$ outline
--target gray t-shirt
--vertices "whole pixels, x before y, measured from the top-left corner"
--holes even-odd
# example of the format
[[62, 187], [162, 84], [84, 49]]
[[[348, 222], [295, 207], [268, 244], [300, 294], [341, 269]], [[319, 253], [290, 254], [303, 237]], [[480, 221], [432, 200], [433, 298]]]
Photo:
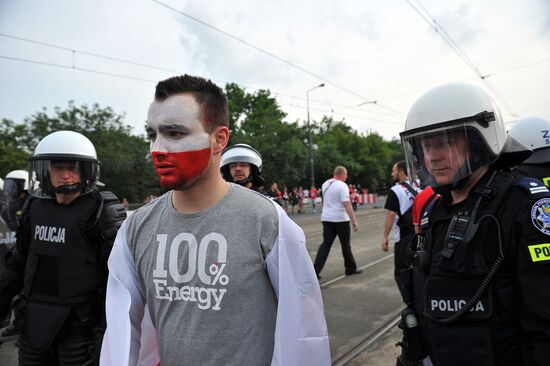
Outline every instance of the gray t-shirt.
[[224, 365], [247, 366], [270, 365], [273, 354], [277, 301], [273, 288], [264, 265], [265, 257], [274, 245], [278, 232], [278, 217], [276, 209], [268, 199], [253, 191], [232, 184], [228, 193], [214, 206], [202, 212], [191, 214], [181, 214], [174, 209], [171, 202], [172, 191], [137, 211], [128, 218], [126, 234], [128, 246], [133, 256], [139, 278], [146, 297], [152, 321], [157, 330], [161, 362], [162, 366], [179, 365], [201, 366], [212, 365]]

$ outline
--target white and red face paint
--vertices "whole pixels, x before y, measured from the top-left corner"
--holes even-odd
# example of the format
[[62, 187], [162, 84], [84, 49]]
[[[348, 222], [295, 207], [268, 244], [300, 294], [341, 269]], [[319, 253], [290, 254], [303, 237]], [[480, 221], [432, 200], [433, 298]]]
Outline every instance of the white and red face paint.
[[211, 146], [209, 136], [200, 121], [200, 107], [191, 94], [180, 94], [172, 96], [161, 102], [155, 101], [149, 107], [147, 123], [147, 130], [150, 140], [150, 148], [155, 170], [160, 179], [161, 186], [166, 188], [173, 189], [184, 187], [197, 178], [207, 169], [211, 156]]

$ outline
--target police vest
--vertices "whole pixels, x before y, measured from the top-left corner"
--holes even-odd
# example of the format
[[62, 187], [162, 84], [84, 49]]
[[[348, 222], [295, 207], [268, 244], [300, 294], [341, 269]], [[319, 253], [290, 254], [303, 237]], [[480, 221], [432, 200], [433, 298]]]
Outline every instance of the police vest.
[[89, 297], [92, 292], [96, 291], [105, 277], [105, 270], [98, 261], [98, 253], [99, 243], [92, 242], [85, 232], [90, 223], [97, 214], [100, 202], [89, 194], [79, 197], [69, 205], [59, 205], [53, 200], [37, 199], [33, 200], [27, 212], [30, 233], [30, 242], [27, 258], [23, 293], [28, 299], [63, 304], [79, 303]]
[[[519, 328], [511, 327], [494, 335], [490, 319], [494, 317], [493, 301], [495, 296], [502, 297], [502, 301], [508, 304], [510, 313], [517, 305], [517, 299], [513, 296], [515, 287], [513, 271], [507, 264], [501, 266], [497, 228], [492, 219], [488, 218], [482, 221], [474, 231], [463, 230], [464, 222], [454, 220], [464, 212], [472, 212], [481, 194], [488, 194], [480, 202], [476, 216], [478, 219], [487, 215], [494, 215], [498, 221], [500, 207], [508, 190], [514, 183], [515, 178], [507, 173], [496, 173], [494, 180], [488, 184], [489, 172], [472, 191], [467, 200], [454, 209], [446, 210], [441, 198], [435, 204], [430, 219], [429, 228], [425, 238], [430, 257], [428, 268], [414, 268], [414, 306], [421, 317], [421, 325], [423, 329], [424, 341], [430, 350], [434, 363], [438, 365], [456, 365], [465, 360], [472, 361], [474, 365], [489, 365], [495, 361], [491, 342], [502, 343], [506, 340], [514, 339], [514, 334], [519, 332]], [[468, 354], [459, 354], [463, 350], [466, 343], [470, 345]], [[495, 278], [488, 276], [492, 272], [497, 273], [498, 268], [498, 273]], [[498, 283], [499, 296], [495, 290], [495, 283]], [[512, 359], [510, 365], [521, 364]], [[459, 311], [463, 314], [452, 319]], [[483, 289], [483, 282], [487, 282]]]

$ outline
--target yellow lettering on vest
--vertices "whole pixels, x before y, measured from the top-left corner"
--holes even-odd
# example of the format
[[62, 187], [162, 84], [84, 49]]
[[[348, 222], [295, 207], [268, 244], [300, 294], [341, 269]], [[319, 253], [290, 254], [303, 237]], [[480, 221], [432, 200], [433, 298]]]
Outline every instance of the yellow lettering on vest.
[[546, 178], [542, 178], [543, 184], [550, 187], [550, 177], [544, 177]]
[[540, 244], [532, 245], [528, 246], [530, 252], [531, 258], [533, 262], [544, 261], [549, 261], [550, 259], [550, 243], [543, 243], [545, 244]]

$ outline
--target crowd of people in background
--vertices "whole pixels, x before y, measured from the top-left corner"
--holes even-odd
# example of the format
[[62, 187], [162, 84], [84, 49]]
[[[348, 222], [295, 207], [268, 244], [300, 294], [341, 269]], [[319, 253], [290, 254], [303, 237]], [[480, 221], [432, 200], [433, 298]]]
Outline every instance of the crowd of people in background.
[[[287, 214], [299, 214], [306, 213], [305, 204], [310, 205], [310, 213], [317, 213], [317, 206], [322, 200], [322, 190], [314, 186], [308, 189], [304, 189], [302, 186], [290, 188], [286, 186], [281, 190], [280, 190], [277, 182], [273, 182], [265, 194], [270, 197], [276, 202], [281, 205]], [[362, 203], [360, 196], [362, 193], [362, 189], [360, 184], [348, 184], [349, 189], [350, 199], [352, 203], [353, 210], [356, 211], [358, 207]]]

